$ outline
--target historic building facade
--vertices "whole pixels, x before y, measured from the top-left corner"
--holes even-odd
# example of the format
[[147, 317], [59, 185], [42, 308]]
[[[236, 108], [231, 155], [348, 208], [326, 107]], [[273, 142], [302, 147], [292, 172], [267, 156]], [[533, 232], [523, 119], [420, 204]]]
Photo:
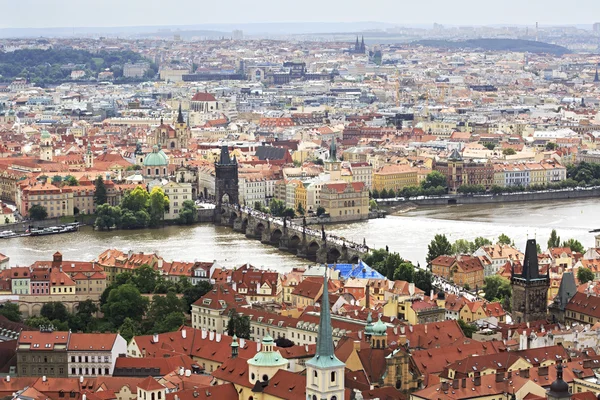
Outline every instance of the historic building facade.
[[222, 146], [219, 161], [215, 163], [215, 197], [219, 206], [223, 203], [239, 204], [238, 171], [238, 164], [235, 155], [232, 160], [229, 154], [229, 150], [227, 146]]
[[511, 278], [511, 282], [513, 293], [511, 300], [511, 307], [513, 315], [513, 319], [516, 323], [520, 323], [546, 319], [547, 317], [547, 293], [550, 286], [550, 279], [549, 275], [540, 275], [535, 238], [527, 241], [525, 256], [523, 262], [522, 273], [519, 275], [514, 274], [514, 269]]

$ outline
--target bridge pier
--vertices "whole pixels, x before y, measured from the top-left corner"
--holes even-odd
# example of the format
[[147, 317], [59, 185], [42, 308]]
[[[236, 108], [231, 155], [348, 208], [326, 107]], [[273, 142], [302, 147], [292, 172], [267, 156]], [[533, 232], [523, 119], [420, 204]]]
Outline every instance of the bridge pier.
[[297, 256], [303, 258], [308, 258], [308, 244], [305, 237], [303, 237], [302, 241], [297, 250]]
[[320, 247], [316, 254], [316, 262], [322, 264], [326, 264], [328, 260], [328, 255], [327, 246], [325, 243], [324, 245]]
[[242, 227], [243, 223], [243, 221], [242, 217], [239, 217], [234, 221], [233, 226], [234, 231], [239, 232], [244, 232]]

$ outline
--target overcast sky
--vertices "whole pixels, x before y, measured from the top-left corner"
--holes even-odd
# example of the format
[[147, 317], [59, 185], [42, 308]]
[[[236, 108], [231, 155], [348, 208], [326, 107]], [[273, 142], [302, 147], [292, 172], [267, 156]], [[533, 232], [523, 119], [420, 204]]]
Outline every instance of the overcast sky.
[[216, 23], [307, 22], [346, 22], [377, 21], [400, 24], [432, 24], [433, 22], [459, 25], [508, 24], [523, 24], [534, 25], [537, 20], [541, 25], [572, 24], [589, 24], [600, 21], [600, 0], [453, 0], [304, 0], [300, 1], [286, 0], [0, 0], [2, 17], [0, 23], [0, 28], [79, 27], [130, 26], [149, 25], [180, 25]]

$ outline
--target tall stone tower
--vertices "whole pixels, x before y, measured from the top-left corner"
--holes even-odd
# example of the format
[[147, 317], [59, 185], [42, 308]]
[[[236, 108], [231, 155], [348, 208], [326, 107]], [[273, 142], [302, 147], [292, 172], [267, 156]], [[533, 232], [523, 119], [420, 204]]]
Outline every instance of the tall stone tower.
[[53, 151], [52, 140], [51, 136], [47, 130], [43, 130], [41, 134], [40, 149], [40, 159], [47, 161], [53, 161]]
[[330, 180], [333, 181], [341, 180], [341, 162], [337, 158], [337, 147], [335, 142], [335, 138], [333, 138], [329, 150], [329, 157], [327, 161], [325, 161], [324, 166], [325, 171], [330, 174]]
[[87, 149], [85, 156], [84, 155], [85, 161], [85, 167], [88, 168], [93, 168], [93, 160], [94, 162], [93, 154], [91, 150], [91, 142], [88, 142]]
[[514, 269], [511, 277], [512, 293], [511, 304], [513, 319], [516, 323], [520, 323], [546, 319], [547, 317], [547, 298], [550, 281], [549, 275], [540, 275], [537, 255], [536, 240], [530, 238], [527, 242], [522, 271], [520, 275], [514, 274]]
[[318, 334], [316, 354], [313, 358], [306, 362], [306, 391], [307, 399], [328, 400], [344, 400], [344, 378], [345, 364], [338, 359], [334, 353], [334, 348], [329, 301], [328, 296], [328, 280], [326, 274], [324, 278], [323, 294], [321, 300], [321, 310]]
[[220, 211], [220, 206], [224, 203], [235, 204], [239, 204], [238, 185], [238, 164], [236, 158], [231, 159], [229, 155], [229, 150], [227, 145], [221, 147], [221, 152], [219, 161], [215, 163], [215, 192], [217, 207]]

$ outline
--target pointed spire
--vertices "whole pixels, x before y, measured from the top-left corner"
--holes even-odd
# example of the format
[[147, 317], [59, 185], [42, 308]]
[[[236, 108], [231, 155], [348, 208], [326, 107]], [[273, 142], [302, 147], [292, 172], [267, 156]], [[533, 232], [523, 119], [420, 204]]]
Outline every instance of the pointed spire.
[[182, 112], [182, 106], [180, 102], [179, 104], [178, 114], [177, 123], [179, 124], [183, 124], [185, 123], [184, 118]]
[[598, 66], [597, 64], [595, 75], [594, 82], [600, 82], [599, 72], [598, 70]]
[[319, 326], [317, 344], [316, 355], [317, 359], [331, 359], [336, 356], [334, 354], [333, 337], [331, 322], [328, 288], [328, 284], [327, 269], [324, 276], [323, 291], [321, 298], [321, 309]]
[[540, 278], [538, 261], [537, 252], [536, 239], [528, 239], [527, 242], [521, 277], [527, 281]]
[[223, 145], [221, 148], [220, 159], [219, 164], [223, 165], [227, 165], [231, 164], [231, 160], [229, 154], [229, 150], [227, 145]]

